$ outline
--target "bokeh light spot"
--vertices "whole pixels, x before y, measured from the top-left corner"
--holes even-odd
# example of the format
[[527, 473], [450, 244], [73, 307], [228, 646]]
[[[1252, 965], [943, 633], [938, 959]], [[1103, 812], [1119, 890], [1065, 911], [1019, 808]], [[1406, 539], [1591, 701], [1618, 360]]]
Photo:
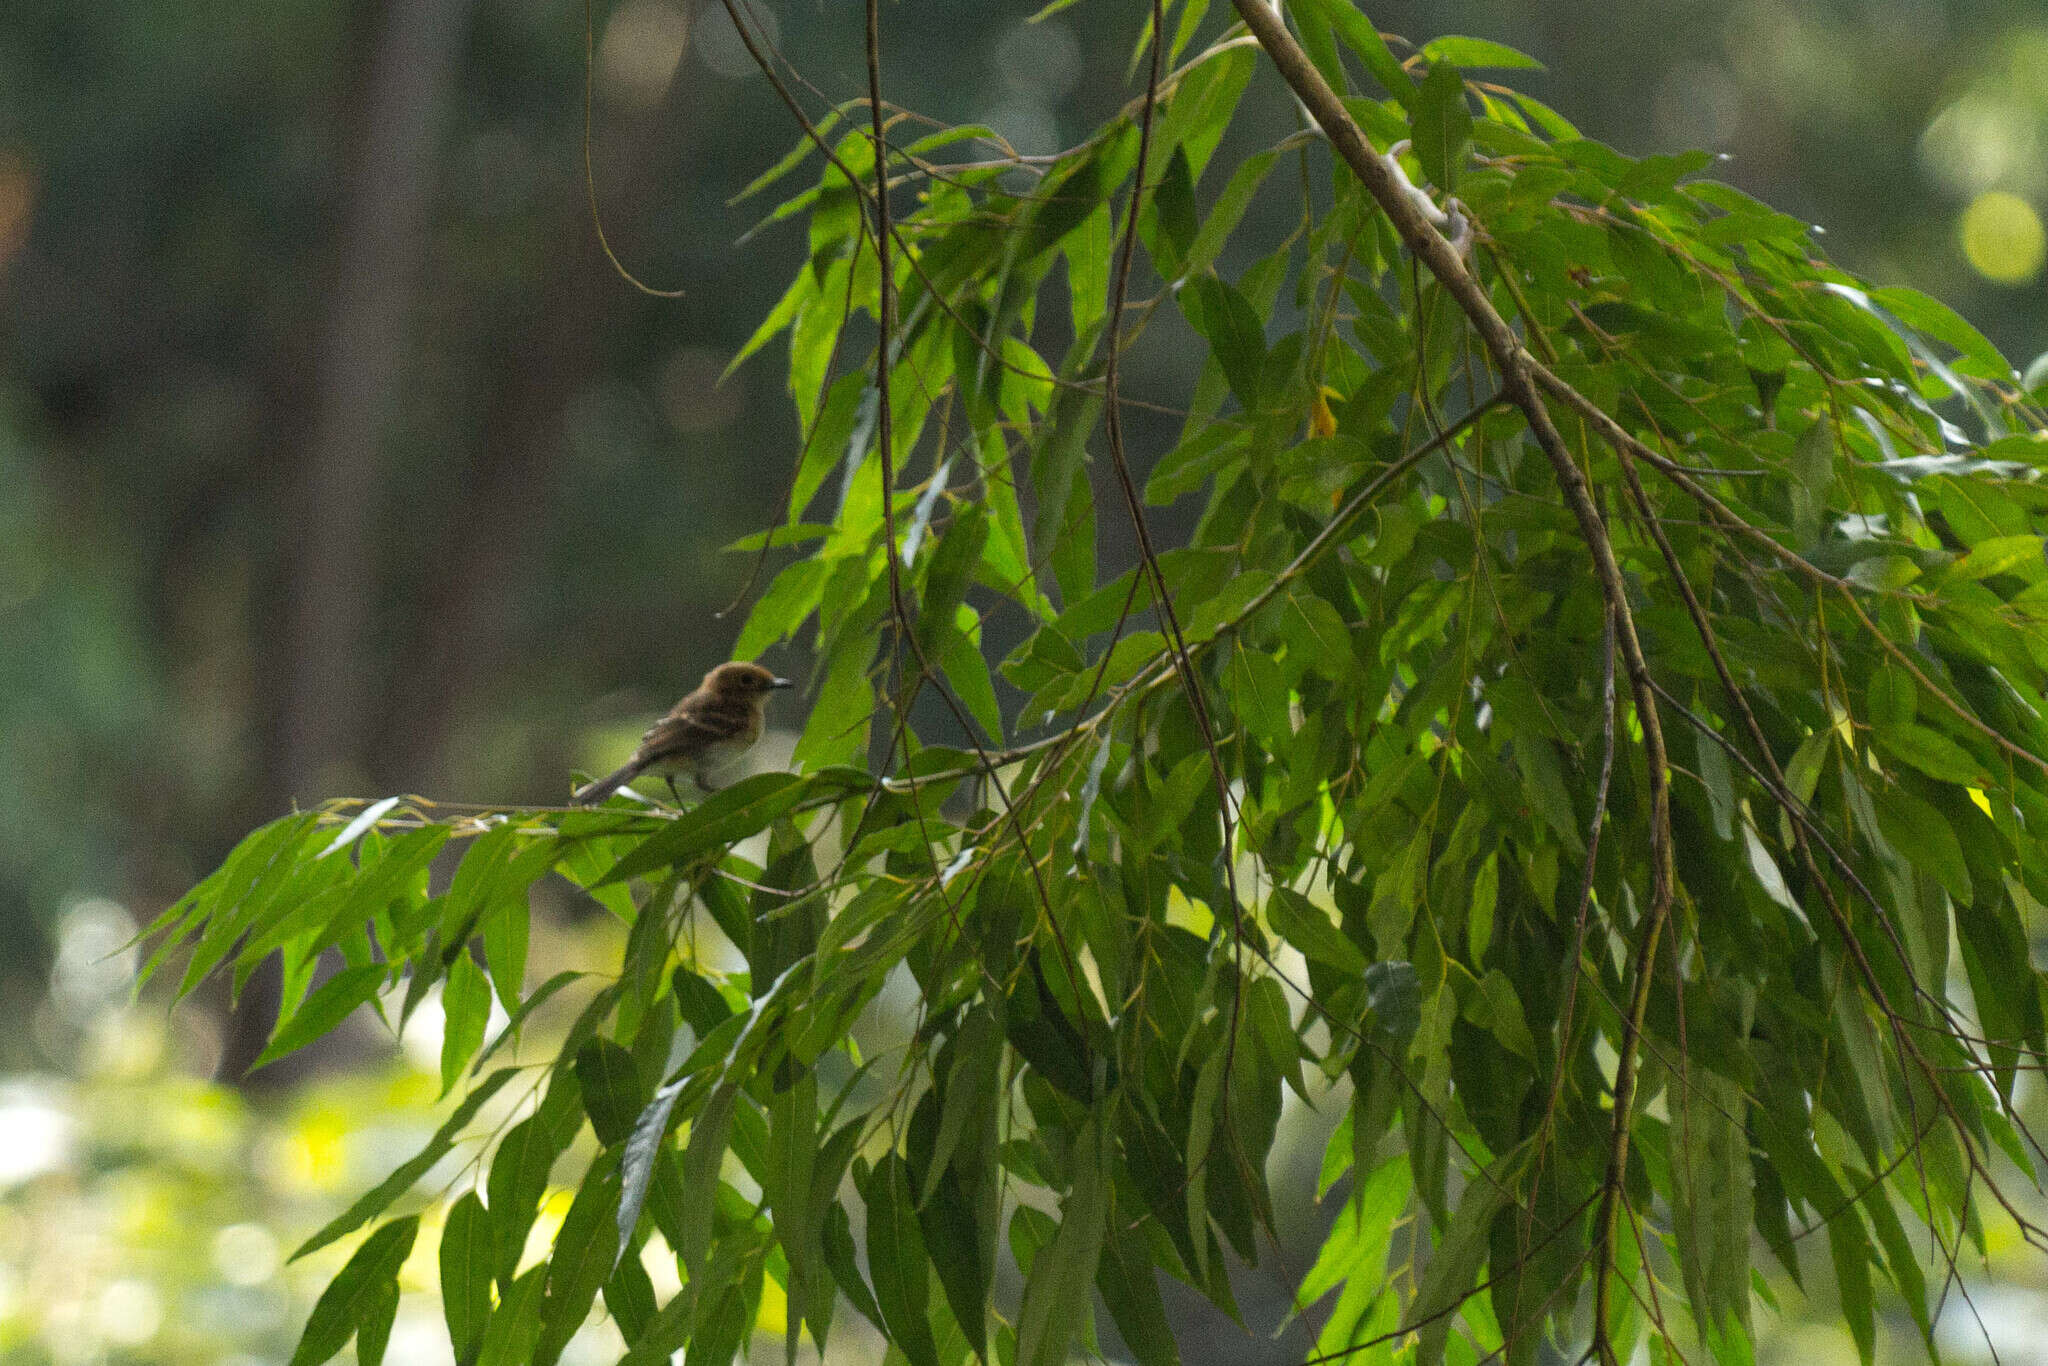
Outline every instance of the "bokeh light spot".
[[327, 1190], [337, 1185], [346, 1170], [345, 1159], [349, 1128], [338, 1116], [325, 1115], [301, 1121], [278, 1145], [276, 1175], [282, 1185], [295, 1190]]
[[991, 65], [998, 79], [1015, 91], [1055, 101], [1071, 93], [1084, 75], [1085, 54], [1080, 40], [1066, 24], [1055, 20], [1020, 24], [998, 37], [991, 48]]
[[607, 95], [635, 107], [645, 108], [659, 101], [683, 55], [689, 35], [689, 21], [684, 11], [668, 0], [631, 0], [615, 12], [606, 26], [596, 57], [600, 89]]
[[0, 1091], [0, 1190], [61, 1168], [71, 1156], [75, 1127], [72, 1117], [38, 1088], [27, 1083], [16, 1083]]
[[135, 921], [121, 905], [105, 898], [87, 898], [67, 907], [60, 917], [57, 934], [59, 947], [51, 973], [51, 998], [75, 1019], [83, 1020], [125, 995], [134, 973], [135, 951], [130, 944], [136, 929]]
[[281, 1266], [280, 1248], [276, 1239], [266, 1228], [256, 1224], [245, 1223], [226, 1226], [216, 1234], [212, 1244], [214, 1266], [224, 1280], [237, 1286], [254, 1286], [269, 1280]]
[[1998, 92], [1973, 90], [1948, 105], [1931, 120], [1920, 140], [1921, 163], [1932, 177], [1959, 195], [1975, 195], [2001, 185], [2031, 188], [2023, 177], [2032, 173], [2042, 149], [2031, 115]]
[[111, 1282], [102, 1292], [95, 1307], [94, 1322], [101, 1336], [111, 1342], [127, 1347], [150, 1341], [162, 1326], [164, 1317], [161, 1296], [154, 1286], [144, 1280], [125, 1278]]
[[1990, 191], [1977, 196], [1964, 211], [1958, 227], [1962, 251], [1973, 269], [1994, 282], [2010, 285], [2024, 284], [2038, 275], [2048, 254], [2048, 231], [2031, 203], [2005, 191]]
[[530, 1229], [517, 1270], [522, 1272], [546, 1259], [551, 1253], [555, 1239], [573, 1202], [575, 1192], [557, 1187], [550, 1191], [540, 1203], [534, 1223]]

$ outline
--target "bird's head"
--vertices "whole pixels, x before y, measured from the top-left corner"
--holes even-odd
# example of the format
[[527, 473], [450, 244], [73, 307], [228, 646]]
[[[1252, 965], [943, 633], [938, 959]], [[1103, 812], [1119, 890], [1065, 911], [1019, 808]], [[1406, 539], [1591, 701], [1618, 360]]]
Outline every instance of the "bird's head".
[[758, 699], [773, 691], [792, 686], [792, 680], [777, 676], [767, 669], [753, 662], [735, 661], [719, 665], [704, 677], [702, 689], [724, 699]]

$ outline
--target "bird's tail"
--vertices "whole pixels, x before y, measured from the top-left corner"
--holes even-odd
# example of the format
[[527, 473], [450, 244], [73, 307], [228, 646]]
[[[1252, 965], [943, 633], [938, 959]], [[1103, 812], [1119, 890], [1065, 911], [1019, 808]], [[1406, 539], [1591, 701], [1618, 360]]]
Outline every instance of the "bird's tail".
[[597, 804], [604, 801], [618, 789], [638, 775], [642, 768], [637, 763], [629, 762], [607, 776], [594, 781], [575, 791], [572, 796], [572, 803], [579, 805]]

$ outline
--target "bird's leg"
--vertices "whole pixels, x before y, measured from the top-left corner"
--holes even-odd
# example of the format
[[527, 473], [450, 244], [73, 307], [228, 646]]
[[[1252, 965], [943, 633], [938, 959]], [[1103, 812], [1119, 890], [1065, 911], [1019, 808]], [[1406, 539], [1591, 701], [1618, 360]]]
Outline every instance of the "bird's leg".
[[672, 775], [665, 775], [665, 780], [670, 789], [673, 801], [679, 808], [682, 804], [679, 791], [675, 783]]

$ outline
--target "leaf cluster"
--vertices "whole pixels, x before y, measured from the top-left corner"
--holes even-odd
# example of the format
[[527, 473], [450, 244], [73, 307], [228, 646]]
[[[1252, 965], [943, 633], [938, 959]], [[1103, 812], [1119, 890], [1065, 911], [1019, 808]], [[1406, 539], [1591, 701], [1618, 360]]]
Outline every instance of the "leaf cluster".
[[[1931, 1284], [1911, 1227], [1952, 1263], [1996, 1215], [2039, 1237], [2000, 1185], [2034, 1169], [2014, 1090], [2048, 1047], [2029, 933], [2048, 894], [2048, 593], [2040, 413], [1978, 332], [1924, 294], [1870, 287], [1824, 260], [1807, 226], [1709, 178], [1705, 156], [1626, 158], [1480, 70], [1530, 65], [1498, 44], [1442, 38], [1403, 60], [1347, 0], [1290, 6], [1296, 42], [1366, 137], [1446, 224], [1464, 223], [1470, 274], [1542, 376], [1625, 597], [1605, 596], [1594, 545], [1497, 354], [1366, 185], [1308, 133], [1219, 164], [1262, 52], [1236, 27], [1201, 49], [1206, 3], [1158, 12], [1156, 76], [1086, 143], [1050, 159], [965, 160], [990, 134], [887, 114], [880, 158], [865, 102], [818, 122], [757, 190], [818, 170], [768, 217], [807, 223], [807, 259], [747, 350], [784, 338], [804, 440], [777, 545], [803, 547], [755, 603], [739, 655], [809, 632], [818, 664], [794, 773], [753, 776], [680, 813], [621, 795], [602, 811], [451, 813], [424, 803], [341, 804], [265, 826], [160, 922], [156, 964], [185, 949], [182, 986], [283, 953], [289, 1002], [270, 1053], [304, 1045], [362, 1004], [442, 989], [445, 1088], [476, 1075], [548, 997], [584, 998], [525, 1112], [478, 1156], [441, 1241], [444, 1305], [462, 1361], [553, 1361], [600, 1294], [638, 1361], [729, 1358], [750, 1336], [769, 1280], [787, 1300], [787, 1350], [850, 1305], [915, 1366], [1051, 1366], [1093, 1335], [1098, 1306], [1145, 1366], [1178, 1361], [1156, 1273], [1180, 1279], [1235, 1317], [1230, 1269], [1271, 1247], [1269, 1160], [1286, 1097], [1344, 1112], [1319, 1184], [1345, 1193], [1295, 1307], [1322, 1306], [1316, 1358], [1534, 1361], [1545, 1343], [1626, 1360], [1638, 1342], [1744, 1360], [1752, 1332], [1752, 1234], [1799, 1280], [1806, 1236], [1825, 1237], [1846, 1320], [1869, 1359], [1879, 1282], [1897, 1290], [1932, 1349]], [[1191, 533], [1119, 575], [1102, 570], [1093, 466], [1140, 492], [1115, 424], [1111, 356], [1172, 310], [1203, 340], [1204, 365], [1141, 484], [1152, 508], [1196, 499]], [[616, 979], [524, 985], [527, 890], [556, 872], [632, 926]], [[381, 1341], [412, 1215], [372, 1233], [316, 1311], [300, 1360]], [[482, 1079], [429, 1148], [314, 1239], [331, 1242], [395, 1206], [513, 1073]], [[519, 1265], [538, 1200], [586, 1120], [597, 1146], [548, 1258]], [[1230, 240], [1255, 196], [1299, 195], [1297, 231], [1240, 268]], [[906, 978], [918, 1003], [901, 1046], [865, 1054], [857, 1041]], [[658, 1235], [683, 1287], [659, 1305], [640, 1261]], [[1617, 687], [1617, 620], [1627, 618], [1645, 669]], [[1651, 906], [1660, 846], [1673, 854], [1669, 906]], [[438, 895], [427, 870], [457, 842], [463, 854]], [[1670, 744], [1663, 772], [1640, 743], [1654, 719]], [[941, 728], [911, 725], [920, 696], [944, 704]], [[876, 180], [898, 209], [877, 234]], [[494, 993], [512, 1023], [484, 1039]]]

